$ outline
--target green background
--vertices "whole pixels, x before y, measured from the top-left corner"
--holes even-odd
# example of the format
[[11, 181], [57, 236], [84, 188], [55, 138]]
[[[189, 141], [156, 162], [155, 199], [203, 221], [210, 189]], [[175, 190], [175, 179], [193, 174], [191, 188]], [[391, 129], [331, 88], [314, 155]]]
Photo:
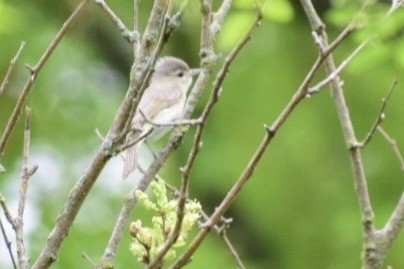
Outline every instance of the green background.
[[[277, 134], [260, 163], [255, 173], [226, 214], [233, 219], [228, 235], [248, 268], [359, 268], [362, 237], [360, 217], [349, 157], [329, 89], [325, 90], [300, 104]], [[88, 165], [100, 142], [94, 131], [98, 129], [105, 134], [123, 97], [129, 81], [129, 71], [133, 57], [131, 48], [98, 6], [92, 4], [65, 37], [39, 75], [27, 102], [33, 111], [31, 163], [40, 165], [37, 173], [31, 178], [25, 219], [30, 257], [35, 260], [57, 218], [70, 189]], [[253, 38], [236, 59], [224, 84], [220, 101], [214, 109], [206, 127], [203, 147], [192, 173], [190, 194], [201, 202], [206, 212], [212, 212], [244, 169], [265, 133], [263, 125], [273, 122], [296, 90], [316, 58], [317, 52], [307, 20], [298, 2], [277, 0], [268, 5], [262, 25], [254, 32]], [[381, 101], [395, 78], [399, 83], [386, 110], [385, 129], [404, 150], [404, 87], [402, 83], [404, 69], [403, 10], [388, 19], [383, 18], [389, 5], [377, 2], [358, 17], [367, 27], [350, 37], [334, 54], [339, 63], [368, 35], [378, 35], [342, 74], [345, 92], [356, 133], [361, 140], [366, 135], [376, 118]], [[0, 1], [0, 78], [4, 75], [22, 39], [27, 43], [6, 90], [0, 97], [0, 130], [3, 130], [29, 72], [23, 64], [34, 65], [62, 24], [76, 6], [77, 1]], [[116, 157], [107, 166], [86, 200], [53, 268], [92, 268], [80, 255], [83, 251], [96, 261], [102, 254], [126, 194], [134, 184], [133, 180], [120, 180], [122, 161]], [[362, 152], [377, 226], [383, 227], [404, 189], [404, 179], [399, 162], [386, 140], [377, 132], [372, 141]], [[200, 13], [198, 1], [190, 1], [181, 25], [162, 53], [181, 57], [192, 66], [198, 66]], [[17, 200], [23, 133], [23, 116], [14, 131], [1, 161], [8, 171], [0, 176], [0, 189], [15, 212]], [[233, 45], [243, 34], [253, 18], [252, 2], [239, 0], [235, 4], [215, 42], [220, 64]], [[235, 262], [219, 237], [212, 232], [197, 252], [188, 268], [236, 268]], [[361, 8], [357, 1], [316, 1], [315, 4], [327, 25], [331, 41]], [[180, 178], [178, 168], [184, 164], [191, 146], [194, 130], [192, 126], [181, 147], [170, 158], [160, 174], [172, 184], [178, 185]], [[126, 233], [118, 252], [116, 268], [143, 268], [129, 252], [130, 235]], [[388, 255], [385, 266], [403, 267], [404, 236], [401, 232]], [[129, 28], [132, 23], [132, 1], [110, 1], [111, 6]], [[141, 1], [141, 25], [143, 30], [150, 9], [151, 1]], [[1, 242], [0, 268], [11, 268], [11, 263]], [[212, 88], [209, 84], [194, 114], [199, 116]], [[133, 219], [142, 218], [143, 210], [135, 209]], [[152, 145], [159, 150], [164, 141]], [[324, 77], [322, 71], [315, 81]]]

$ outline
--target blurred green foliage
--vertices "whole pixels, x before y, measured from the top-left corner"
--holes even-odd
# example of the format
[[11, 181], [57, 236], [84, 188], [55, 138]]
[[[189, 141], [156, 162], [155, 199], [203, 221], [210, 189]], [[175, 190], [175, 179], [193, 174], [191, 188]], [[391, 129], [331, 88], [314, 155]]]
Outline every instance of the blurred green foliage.
[[[254, 174], [226, 215], [234, 219], [228, 234], [248, 268], [359, 268], [362, 235], [360, 218], [349, 158], [331, 97], [327, 89], [301, 103], [278, 133]], [[87, 12], [68, 33], [40, 73], [27, 103], [33, 110], [31, 162], [40, 166], [30, 183], [26, 223], [31, 259], [35, 259], [53, 225], [71, 187], [88, 165], [100, 142], [94, 132], [96, 128], [105, 133], [127, 89], [129, 69], [133, 58], [131, 47], [121, 36], [98, 6], [91, 5]], [[224, 84], [220, 101], [214, 109], [206, 129], [204, 145], [192, 174], [191, 195], [199, 200], [206, 212], [212, 212], [242, 171], [265, 133], [263, 124], [269, 124], [276, 118], [302, 81], [318, 54], [307, 21], [297, 1], [269, 1], [265, 19], [250, 42], [235, 61]], [[364, 28], [347, 40], [335, 53], [336, 62], [342, 61], [365, 37], [372, 36], [372, 41], [342, 74], [346, 97], [358, 137], [365, 137], [377, 115], [381, 100], [395, 78], [399, 83], [387, 108], [384, 127], [404, 151], [403, 107], [404, 93], [402, 82], [404, 72], [403, 9], [385, 18], [388, 5], [377, 2], [360, 12], [360, 1], [316, 1], [328, 25], [329, 39], [334, 38], [354, 18], [364, 24]], [[27, 43], [7, 89], [0, 97], [0, 131], [4, 128], [21, 88], [29, 73], [24, 64], [34, 64], [78, 1], [14, 1], [0, 0], [0, 73], [2, 78], [22, 39]], [[102, 254], [124, 199], [133, 182], [120, 180], [122, 162], [116, 157], [108, 166], [87, 199], [70, 234], [61, 250], [60, 256], [54, 268], [85, 268], [87, 262], [79, 257], [83, 251], [95, 260]], [[379, 228], [387, 220], [404, 188], [403, 173], [389, 144], [378, 133], [363, 152], [370, 192]], [[162, 54], [181, 57], [195, 67], [198, 63], [200, 15], [198, 1], [191, 1], [180, 26]], [[253, 15], [253, 1], [236, 1], [215, 44], [221, 60], [243, 34]], [[21, 159], [23, 115], [1, 160], [8, 172], [0, 176], [0, 189], [14, 207], [17, 193], [16, 188]], [[235, 262], [219, 237], [212, 233], [196, 254], [189, 268], [235, 268]], [[163, 169], [162, 176], [175, 185], [179, 184], [179, 167], [185, 163], [192, 141], [192, 127], [183, 144]], [[130, 237], [127, 232], [120, 247], [117, 258], [117, 268], [141, 268], [129, 251]], [[397, 268], [403, 267], [404, 236], [402, 232], [392, 248], [385, 264]], [[130, 29], [132, 12], [131, 1], [110, 1], [111, 7]], [[141, 26], [145, 26], [152, 1], [141, 1]], [[9, 268], [10, 262], [1, 243], [1, 268]], [[194, 115], [198, 116], [211, 90], [208, 86]], [[141, 218], [145, 212], [137, 208], [133, 214], [135, 219]], [[157, 149], [163, 142], [154, 145]]]

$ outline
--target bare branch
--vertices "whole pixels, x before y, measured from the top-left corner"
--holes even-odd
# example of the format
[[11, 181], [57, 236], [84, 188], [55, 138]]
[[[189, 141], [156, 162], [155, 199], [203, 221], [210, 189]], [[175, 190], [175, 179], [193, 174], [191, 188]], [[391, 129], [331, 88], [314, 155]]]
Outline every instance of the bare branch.
[[216, 58], [213, 47], [213, 39], [214, 37], [211, 31], [212, 13], [212, 0], [200, 0], [201, 6], [202, 19], [201, 34], [201, 45], [200, 54], [202, 61], [202, 66], [209, 63], [210, 61], [214, 61]]
[[381, 231], [381, 234], [382, 232], [384, 239], [383, 237], [384, 242], [387, 242], [387, 246], [384, 247], [389, 248], [393, 242], [397, 237], [404, 225], [404, 193], [402, 193], [401, 197], [397, 205], [390, 218], [384, 227]]
[[90, 0], [82, 0], [82, 1], [67, 20], [65, 21], [63, 25], [59, 31], [50, 43], [36, 64], [31, 70], [31, 74], [27, 79], [13, 111], [8, 121], [4, 131], [0, 139], [0, 159], [4, 153], [5, 147], [13, 129], [14, 129], [22, 108], [31, 89], [33, 84], [42, 68], [68, 30], [75, 22], [84, 10]]
[[11, 212], [8, 207], [5, 197], [0, 193], [0, 204], [2, 208], [6, 218], [8, 222], [12, 225], [12, 226], [14, 230], [15, 223], [14, 218], [11, 213]]
[[382, 99], [382, 103], [377, 117], [372, 127], [368, 133], [365, 138], [361, 143], [363, 147], [370, 141], [376, 131], [378, 126], [382, 123], [385, 118], [385, 116], [384, 112], [388, 102], [396, 85], [397, 85], [397, 80], [394, 80], [385, 98]]
[[[231, 64], [240, 51], [251, 37], [252, 32], [259, 24], [262, 17], [260, 13], [258, 13], [252, 26], [245, 36], [235, 48], [230, 52], [217, 76], [211, 96], [201, 116], [204, 124], [198, 126], [195, 136], [193, 147], [189, 156], [186, 164], [182, 170], [182, 186], [180, 198], [187, 195], [190, 173], [197, 155], [200, 149], [202, 135], [207, 118], [218, 99], [220, 90], [225, 77]], [[208, 232], [217, 222], [223, 215], [225, 211], [235, 197], [237, 193], [245, 182], [244, 180], [235, 192], [232, 197], [233, 199], [229, 198], [229, 204], [224, 203], [225, 198], [219, 208], [222, 208], [221, 212], [217, 207], [214, 216], [218, 212], [215, 217], [212, 216], [207, 222], [209, 227], [205, 227], [198, 235], [185, 252], [177, 261], [172, 268], [178, 268], [187, 263], [190, 257], [202, 241]], [[258, 160], [262, 155], [263, 151], [259, 155]]]
[[19, 48], [17, 52], [10, 62], [8, 69], [4, 78], [0, 86], [0, 95], [3, 93], [9, 82], [9, 79], [13, 70], [14, 67], [20, 55], [26, 44], [25, 41], [22, 41]]
[[143, 35], [139, 50], [140, 55], [151, 55], [155, 51], [155, 47], [158, 42], [158, 38], [160, 35], [160, 27], [164, 21], [163, 19], [165, 16], [169, 6], [172, 0], [156, 0], [153, 5], [152, 11], [147, 24], [144, 35]]
[[332, 51], [342, 42], [352, 33], [359, 28], [357, 26], [355, 23], [350, 23], [338, 36], [328, 47], [327, 50], [326, 54], [328, 55], [330, 53], [327, 53], [328, 51]]
[[[266, 133], [250, 161], [236, 182], [221, 203], [216, 209], [215, 211], [202, 227], [202, 230], [197, 235], [185, 251], [170, 268], [180, 268], [189, 261], [190, 257], [194, 253], [211, 229], [217, 223], [234, 200], [244, 185], [252, 175], [262, 156], [266, 150], [276, 133], [299, 103], [303, 100], [307, 93], [308, 86], [314, 77], [319, 68], [326, 58], [341, 42], [339, 41], [332, 48], [325, 50], [325, 53], [320, 54], [298, 89], [284, 109], [271, 126], [266, 128]], [[344, 34], [345, 38], [349, 34]]]
[[[8, 238], [2, 221], [0, 217], [0, 229], [5, 243], [10, 257], [12, 262], [13, 266], [14, 269], [17, 269], [17, 265], [14, 256], [11, 246], [11, 243]], [[4, 198], [0, 193], [0, 200], [4, 199]]]
[[22, 172], [20, 181], [19, 196], [19, 200], [17, 214], [17, 218], [14, 220], [15, 224], [14, 230], [15, 229], [17, 248], [18, 259], [19, 269], [27, 269], [29, 264], [28, 263], [28, 259], [26, 255], [25, 245], [24, 240], [24, 213], [26, 202], [26, 198], [29, 178], [34, 174], [37, 169], [37, 166], [29, 167], [28, 161], [29, 161], [30, 144], [31, 116], [32, 112], [30, 108], [26, 106], [26, 117], [24, 133], [23, 155], [22, 168]]
[[141, 110], [139, 108], [139, 112], [142, 116], [146, 122], [154, 126], [155, 127], [172, 127], [176, 126], [193, 125], [197, 125], [202, 123], [202, 120], [198, 118], [199, 119], [181, 119], [176, 121], [168, 122], [156, 122], [151, 119]]
[[[363, 217], [364, 226], [367, 231], [374, 230], [373, 219], [373, 213], [368, 192], [367, 186], [360, 149], [357, 146], [358, 144], [352, 123], [343, 93], [342, 86], [338, 78], [335, 78], [331, 83], [332, 90], [334, 99], [337, 106], [337, 110], [343, 127], [343, 132], [347, 143], [350, 149], [352, 163], [353, 163], [356, 187]], [[324, 47], [328, 47], [328, 43], [324, 25], [313, 6], [310, 0], [301, 0], [302, 5], [310, 22], [312, 28], [319, 36]], [[326, 62], [327, 73], [331, 74], [334, 73], [336, 69], [333, 59], [329, 56], [327, 57]]]
[[[338, 75], [331, 82], [332, 95], [334, 99], [341, 124], [346, 143], [348, 146], [353, 170], [354, 174], [355, 186], [361, 212], [364, 235], [363, 242], [363, 269], [377, 269], [382, 267], [386, 254], [386, 238], [380, 231], [376, 230], [374, 222], [374, 213], [371, 204], [364, 167], [361, 154], [361, 143], [357, 140], [344, 95], [344, 94]], [[313, 6], [311, 0], [301, 0], [301, 3], [313, 30], [316, 33], [317, 37], [315, 42], [320, 44], [320, 50], [329, 47], [326, 33], [324, 25]], [[333, 58], [330, 54], [326, 60], [326, 68], [328, 75], [333, 74], [336, 70]]]
[[182, 220], [184, 215], [185, 203], [188, 196], [189, 178], [190, 173], [197, 155], [200, 149], [202, 134], [205, 125], [209, 114], [214, 104], [217, 102], [221, 86], [228, 71], [230, 65], [233, 61], [238, 53], [251, 37], [251, 33], [259, 23], [261, 19], [261, 14], [258, 14], [253, 26], [244, 39], [240, 43], [239, 45], [235, 47], [226, 59], [225, 63], [220, 71], [219, 71], [212, 94], [202, 114], [201, 119], [203, 124], [198, 126], [195, 136], [195, 138], [192, 149], [185, 166], [181, 168], [182, 176], [182, 181], [177, 212], [177, 220], [174, 231], [163, 246], [161, 250], [148, 267], [151, 268], [159, 263], [165, 254], [176, 241], [179, 235], [182, 223]]
[[129, 141], [116, 147], [114, 153], [114, 155], [120, 153], [129, 148], [137, 144], [144, 139], [153, 132], [153, 128], [152, 128], [146, 132], [139, 137], [132, 141]]
[[273, 137], [274, 134], [268, 130], [267, 130], [266, 134], [249, 162], [238, 179], [227, 194], [215, 211], [210, 217], [202, 226], [202, 228], [191, 243], [189, 245], [185, 251], [170, 268], [175, 269], [180, 268], [189, 261], [192, 255], [203, 241], [212, 228], [220, 219], [235, 199], [240, 191], [248, 180], [253, 174], [257, 165], [261, 159], [262, 156]]
[[[167, 21], [171, 13], [171, 0], [169, 1], [155, 1], [144, 36], [142, 40], [139, 44], [134, 44], [134, 55], [135, 61], [132, 67], [131, 73], [132, 73], [131, 86], [130, 84], [129, 89], [139, 88], [133, 91], [128, 91], [127, 96], [125, 99], [130, 98], [131, 102], [127, 104], [130, 108], [128, 111], [128, 117], [126, 118], [126, 122], [120, 135], [118, 135], [116, 142], [121, 142], [127, 136], [121, 133], [128, 133], [131, 128], [131, 123], [144, 92], [148, 85], [154, 70], [152, 68], [171, 34], [172, 28], [169, 28]], [[160, 24], [156, 21], [160, 21], [162, 25], [158, 39], [156, 44], [149, 44], [154, 50], [146, 57], [138, 57], [143, 53], [150, 53], [150, 48], [146, 50], [142, 50], [140, 49], [146, 45], [141, 45], [151, 41], [145, 38], [145, 36], [151, 38], [153, 31], [160, 31], [149, 26], [152, 24], [157, 28]], [[142, 62], [146, 60], [148, 58], [143, 77], [135, 77], [139, 75], [138, 69]], [[137, 81], [140, 81], [139, 87], [132, 85], [132, 83]], [[162, 16], [162, 8], [166, 12]], [[127, 97], [132, 94], [134, 95], [131, 97]]]
[[219, 9], [213, 15], [213, 19], [210, 28], [211, 28], [211, 32], [213, 36], [217, 35], [220, 31], [225, 17], [226, 17], [233, 3], [233, 0], [224, 0], [221, 5]]
[[[224, 232], [230, 225], [232, 221], [232, 219], [221, 217], [221, 223], [223, 223], [221, 227], [219, 227], [217, 223], [213, 227], [214, 231], [222, 238], [229, 250], [232, 255], [236, 260], [237, 265], [238, 264], [239, 268], [245, 268], [238, 254], [230, 240]], [[162, 178], [158, 175], [156, 175], [156, 179], [161, 180], [164, 182], [166, 188], [171, 191], [172, 195], [177, 196], [178, 198], [180, 191], [168, 183]], [[202, 210], [201, 214], [204, 221], [207, 221], [209, 217], [206, 213]], [[187, 200], [191, 199], [188, 195]], [[204, 223], [200, 223], [201, 225]]]
[[[116, 116], [116, 120], [111, 128], [110, 135], [119, 136], [120, 130], [128, 130], [132, 119], [139, 103], [142, 95], [151, 76], [151, 68], [154, 64], [157, 57], [160, 52], [164, 42], [165, 33], [167, 25], [165, 18], [169, 16], [171, 1], [161, 0], [154, 2], [153, 8], [140, 46], [135, 56], [135, 62], [132, 68], [132, 78], [128, 93], [121, 107]], [[136, 190], [145, 190], [158, 171], [162, 166], [169, 153], [173, 151], [175, 143], [171, 141], [170, 145], [164, 149], [145, 173], [142, 179], [135, 188], [131, 191], [130, 196], [126, 201], [119, 215], [109, 241], [99, 262], [96, 268], [109, 268], [113, 261], [123, 233], [127, 224], [133, 208], [136, 203], [136, 199], [135, 194]], [[138, 70], [145, 58], [150, 58], [147, 66], [140, 75]], [[159, 39], [156, 41], [156, 33], [158, 33], [161, 22], [163, 23]]]
[[244, 269], [246, 268], [243, 263], [239, 255], [233, 245], [229, 239], [227, 235], [227, 227], [225, 226], [226, 227], [222, 227], [221, 232], [220, 234], [222, 239], [223, 239], [226, 244], [226, 245], [230, 251], [230, 252], [236, 261], [239, 269]]
[[364, 42], [361, 44], [346, 58], [344, 60], [336, 69], [323, 80], [321, 81], [316, 85], [312, 87], [308, 90], [307, 96], [310, 96], [316, 93], [317, 93], [324, 87], [337, 79], [339, 75], [345, 68], [357, 55], [362, 49], [366, 46], [367, 42]]
[[101, 7], [102, 11], [103, 9], [107, 15], [115, 25], [116, 27], [122, 35], [129, 43], [133, 44], [138, 43], [139, 37], [139, 33], [135, 31], [133, 32], [129, 31], [126, 27], [122, 21], [113, 11], [106, 3], [104, 0], [94, 0], [95, 4], [96, 4]]
[[404, 172], [404, 158], [401, 152], [395, 139], [394, 139], [379, 125], [377, 128], [377, 129], [391, 146], [396, 156], [399, 161], [401, 170], [403, 170]]
[[134, 55], [138, 55], [140, 46], [140, 36], [141, 36], [139, 28], [139, 12], [140, 0], [134, 0], [133, 3], [133, 29], [134, 35], [137, 35], [138, 37], [133, 44], [133, 49]]
[[82, 255], [82, 258], [86, 260], [91, 266], [92, 268], [96, 268], [96, 264], [89, 256], [86, 252], [82, 252], [81, 257]]

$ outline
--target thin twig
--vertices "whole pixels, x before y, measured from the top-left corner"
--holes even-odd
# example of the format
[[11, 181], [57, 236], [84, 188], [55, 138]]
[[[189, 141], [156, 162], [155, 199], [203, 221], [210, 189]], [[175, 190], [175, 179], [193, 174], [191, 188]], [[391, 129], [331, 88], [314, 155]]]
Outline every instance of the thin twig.
[[213, 43], [214, 36], [211, 31], [212, 13], [212, 0], [200, 0], [201, 6], [202, 19], [201, 34], [201, 45], [200, 54], [202, 62], [202, 66], [209, 64], [209, 62], [215, 60], [216, 56], [214, 52]]
[[248, 180], [253, 174], [267, 147], [272, 139], [274, 134], [267, 129], [266, 134], [264, 138], [261, 142], [253, 156], [247, 165], [238, 179], [227, 194], [215, 211], [210, 217], [202, 226], [202, 228], [184, 252], [176, 261], [170, 268], [175, 269], [180, 268], [188, 262], [192, 255], [197, 249], [203, 241], [212, 228], [220, 219], [235, 199], [240, 191]]
[[[159, 252], [150, 264], [148, 268], [153, 268], [160, 263], [164, 256], [167, 252], [177, 240], [179, 236], [185, 212], [185, 206], [188, 195], [189, 181], [190, 177], [189, 176], [197, 155], [200, 149], [202, 133], [209, 113], [213, 105], [218, 100], [218, 93], [225, 75], [227, 74], [227, 70], [229, 65], [246, 42], [241, 42], [239, 47], [236, 51], [236, 53], [232, 53], [233, 57], [230, 57], [230, 60], [226, 62], [225, 67], [221, 70], [224, 72], [220, 72], [222, 79], [218, 82], [208, 103], [201, 118], [203, 124], [198, 125], [192, 149], [185, 166], [181, 170], [182, 177], [177, 210], [177, 218], [174, 229], [173, 231], [164, 244]], [[203, 10], [207, 13], [203, 13], [203, 24], [207, 27], [211, 17], [206, 14], [211, 14], [212, 2], [210, 1], [202, 1]], [[205, 44], [210, 47], [211, 35], [211, 32], [205, 36], [210, 39], [210, 41]], [[206, 31], [210, 31], [209, 29], [205, 29]], [[261, 19], [257, 19], [258, 22]]]
[[0, 204], [2, 208], [6, 218], [8, 222], [12, 225], [13, 228], [13, 230], [15, 225], [14, 218], [11, 213], [6, 202], [6, 200], [4, 196], [0, 193]]
[[[12, 262], [13, 266], [14, 269], [17, 269], [17, 266], [12, 249], [11, 242], [8, 238], [2, 221], [0, 216], [0, 229], [7, 249]], [[0, 195], [0, 199], [3, 199], [1, 193]]]
[[[179, 197], [187, 196], [189, 181], [190, 173], [196, 159], [196, 157], [199, 152], [202, 138], [202, 134], [208, 117], [214, 105], [218, 100], [221, 87], [224, 80], [228, 72], [230, 66], [233, 61], [240, 51], [244, 46], [251, 38], [252, 33], [255, 29], [260, 23], [262, 16], [260, 12], [258, 12], [252, 26], [243, 39], [238, 43], [234, 49], [230, 52], [217, 76], [211, 96], [203, 112], [201, 117], [204, 124], [199, 125], [196, 132], [192, 149], [187, 161], [186, 165], [181, 169], [182, 175], [182, 186], [181, 192], [183, 194]], [[178, 263], [180, 266], [188, 262], [189, 256], [183, 255], [184, 259], [179, 259]], [[214, 226], [217, 221], [215, 221], [210, 228]], [[195, 247], [189, 255], [191, 255], [196, 248]], [[218, 217], [220, 218], [223, 214]]]
[[244, 269], [246, 268], [243, 263], [238, 253], [229, 239], [227, 235], [227, 227], [223, 227], [221, 230], [221, 234], [220, 232], [221, 237], [230, 251], [230, 252], [236, 261], [239, 269]]
[[[180, 268], [188, 262], [191, 256], [196, 250], [202, 242], [211, 229], [220, 219], [234, 200], [239, 192], [254, 173], [255, 169], [275, 134], [294, 110], [294, 109], [304, 98], [307, 93], [308, 86], [321, 65], [332, 50], [326, 50], [325, 54], [320, 54], [298, 89], [284, 109], [271, 126], [266, 127], [266, 132], [261, 142], [247, 165], [240, 176], [215, 211], [205, 223], [202, 227], [202, 229], [196, 236], [185, 251], [171, 267], [173, 269]], [[331, 49], [334, 49], [338, 46], [336, 46]]]
[[[116, 252], [116, 249], [121, 239], [124, 230], [128, 222], [131, 212], [137, 201], [135, 195], [136, 191], [140, 190], [144, 191], [160, 169], [167, 159], [171, 152], [173, 152], [180, 144], [186, 130], [176, 128], [169, 140], [146, 171], [141, 179], [136, 186], [130, 193], [120, 213], [106, 249], [100, 263], [99, 268], [103, 268], [103, 264], [112, 263]], [[199, 76], [192, 89], [190, 95], [187, 100], [184, 116], [184, 118], [188, 118], [195, 107], [204, 87], [208, 83], [211, 71], [213, 69], [216, 58], [213, 52], [213, 46], [209, 28], [210, 20], [209, 12], [205, 13], [204, 12], [207, 23], [202, 28], [206, 30], [202, 36], [202, 47], [201, 52], [202, 62], [204, 69]], [[147, 38], [141, 41], [147, 42]], [[142, 51], [142, 47], [138, 51]], [[207, 42], [203, 40], [208, 40]]]
[[212, 35], [214, 36], [217, 35], [218, 32], [220, 32], [224, 19], [227, 15], [233, 3], [233, 0], [224, 0], [218, 10], [213, 15], [213, 19], [210, 27]]
[[338, 36], [335, 40], [331, 42], [327, 48], [327, 51], [333, 51], [335, 47], [339, 46], [340, 43], [347, 39], [348, 36], [358, 29], [358, 27], [356, 23], [350, 23]]
[[309, 88], [307, 95], [308, 97], [313, 95], [313, 94], [317, 93], [324, 87], [337, 79], [339, 75], [345, 68], [358, 54], [366, 45], [368, 43], [364, 42], [358, 46], [349, 56], [345, 58], [343, 62], [330, 74], [323, 80], [318, 83], [318, 84], [314, 86]]
[[60, 30], [52, 40], [34, 67], [30, 68], [31, 72], [29, 77], [27, 79], [16, 104], [12, 113], [8, 121], [4, 131], [0, 139], [0, 158], [3, 156], [6, 145], [11, 133], [15, 126], [21, 112], [21, 110], [31, 89], [33, 84], [38, 76], [42, 68], [45, 64], [68, 30], [74, 23], [84, 10], [90, 0], [82, 0], [82, 1], [70, 16], [64, 23]]
[[19, 269], [28, 269], [28, 259], [26, 255], [25, 245], [24, 240], [24, 212], [25, 208], [28, 185], [29, 178], [34, 174], [37, 169], [37, 165], [30, 168], [28, 162], [29, 162], [30, 142], [31, 122], [31, 118], [32, 112], [30, 108], [26, 106], [26, 117], [24, 133], [23, 155], [22, 168], [22, 172], [20, 181], [19, 196], [19, 200], [17, 213], [17, 217], [15, 220], [15, 229], [17, 249]]
[[[114, 122], [110, 132], [114, 134], [115, 136], [121, 132], [120, 130], [129, 130], [131, 125], [131, 121], [134, 115], [142, 95], [151, 76], [153, 67], [159, 52], [164, 44], [161, 41], [163, 40], [162, 36], [165, 29], [160, 29], [160, 38], [156, 38], [161, 22], [163, 22], [163, 28], [167, 25], [164, 21], [167, 13], [169, 3], [165, 0], [154, 1], [153, 8], [140, 45], [138, 51], [134, 51], [135, 55], [135, 61], [131, 71], [132, 77], [128, 92], [123, 104], [117, 114], [116, 118], [120, 122]], [[126, 201], [119, 215], [111, 235], [109, 241], [99, 262], [96, 268], [108, 268], [113, 262], [117, 248], [120, 242], [132, 210], [136, 202], [135, 191], [138, 189], [144, 191], [147, 187], [154, 176], [162, 165], [158, 158], [154, 162], [159, 164], [155, 167], [150, 167], [134, 190], [132, 190], [130, 196]], [[139, 74], [139, 68], [147, 55], [148, 60], [143, 74]], [[173, 150], [172, 148], [166, 151], [167, 155]]]
[[[180, 191], [170, 184], [164, 179], [159, 175], [157, 175], [156, 174], [155, 179], [163, 181], [166, 188], [167, 189], [169, 190], [174, 197], [179, 197], [179, 195]], [[229, 224], [233, 221], [232, 220], [231, 218], [226, 218], [222, 217], [220, 221], [225, 224]], [[202, 218], [206, 221], [208, 218], [208, 217], [207, 213], [202, 210], [201, 213]], [[220, 229], [221, 229], [217, 223], [214, 227], [214, 228], [219, 235], [221, 231]], [[188, 195], [187, 200], [192, 200], [192, 197], [191, 199]], [[203, 222], [199, 223], [202, 224], [203, 224]]]
[[[172, 29], [168, 30], [167, 18], [170, 16], [171, 12], [171, 0], [166, 2], [162, 1], [156, 1], [154, 4], [145, 33], [141, 42], [133, 48], [138, 50], [134, 52], [135, 61], [131, 72], [134, 76], [139, 74], [136, 69], [138, 64], [142, 62], [142, 57], [137, 57], [143, 53], [149, 53], [150, 51], [149, 59], [145, 68], [145, 76], [141, 79], [137, 78], [131, 80], [131, 82], [137, 80], [142, 81], [138, 90], [134, 92], [135, 94], [130, 105], [129, 115], [122, 132], [121, 131], [121, 138], [125, 138], [122, 133], [128, 133], [132, 127], [132, 121], [144, 92], [148, 85], [154, 70], [153, 68], [159, 55], [167, 41]], [[162, 21], [161, 24], [160, 34], [157, 39], [153, 37], [151, 32], [159, 31], [149, 26], [157, 27], [160, 25], [158, 21]], [[151, 51], [149, 49], [145, 49], [145, 42], [150, 42], [151, 38], [155, 43], [148, 44], [155, 50]], [[163, 16], [162, 14], [162, 10], [166, 10]], [[130, 85], [130, 89], [134, 86]], [[117, 142], [121, 142], [118, 139]]]
[[195, 119], [184, 119], [176, 120], [169, 122], [156, 122], [151, 119], [140, 109], [138, 111], [145, 120], [148, 123], [154, 126], [155, 127], [172, 127], [177, 126], [194, 125], [198, 125], [202, 123], [202, 119], [199, 118]]
[[224, 63], [217, 76], [215, 80], [212, 92], [208, 102], [205, 107], [201, 117], [203, 124], [198, 125], [194, 138], [193, 146], [189, 155], [187, 161], [185, 165], [181, 170], [182, 176], [182, 183], [180, 199], [187, 196], [190, 174], [195, 162], [197, 156], [201, 148], [202, 140], [202, 135], [207, 122], [207, 120], [214, 106], [218, 100], [222, 86], [222, 85], [231, 65], [241, 50], [247, 43], [251, 38], [253, 32], [260, 24], [262, 18], [262, 14], [258, 11], [255, 20], [243, 39], [235, 46], [226, 58]]
[[401, 152], [395, 139], [393, 139], [381, 126], [377, 126], [377, 131], [379, 131], [385, 139], [391, 146], [400, 164], [400, 169], [404, 171], [404, 158]]
[[124, 38], [129, 42], [132, 44], [134, 44], [138, 42], [139, 34], [138, 36], [137, 32], [132, 32], [128, 30], [122, 21], [106, 3], [104, 0], [94, 0], [95, 4], [96, 4], [101, 7], [102, 11], [103, 9], [107, 15], [111, 20]]
[[143, 140], [153, 132], [153, 128], [152, 128], [147, 131], [148, 132], [143, 133], [140, 137], [138, 137], [132, 141], [129, 141], [116, 147], [115, 148], [115, 155], [122, 152], [131, 147], [139, 143], [139, 142]]
[[139, 54], [144, 55], [151, 55], [155, 52], [156, 48], [156, 44], [157, 44], [162, 31], [161, 30], [163, 22], [164, 24], [164, 19], [167, 14], [168, 7], [171, 0], [156, 0], [153, 5], [152, 11], [150, 16], [143, 36], [141, 42], [139, 50]]
[[399, 201], [397, 205], [386, 224], [382, 230], [381, 229], [381, 233], [383, 236], [383, 242], [387, 242], [387, 246], [385, 246], [386, 248], [390, 247], [394, 240], [398, 235], [401, 230], [404, 226], [404, 192], [403, 192]]
[[134, 0], [133, 3], [133, 33], [136, 37], [136, 39], [134, 43], [133, 44], [133, 49], [134, 55], [138, 55], [140, 46], [140, 36], [141, 36], [139, 28], [139, 18], [140, 15], [139, 10], [140, 4], [140, 0]]
[[10, 62], [8, 69], [4, 78], [0, 86], [0, 95], [3, 93], [9, 82], [9, 79], [11, 75], [15, 65], [20, 55], [26, 44], [25, 41], [21, 41], [21, 42], [20, 46], [15, 55]]
[[375, 121], [372, 127], [368, 133], [367, 134], [364, 140], [361, 142], [362, 146], [363, 147], [367, 145], [370, 141], [376, 131], [378, 126], [382, 123], [385, 118], [385, 116], [384, 112], [388, 102], [391, 96], [393, 91], [397, 84], [398, 83], [397, 80], [394, 80], [386, 96], [382, 100], [381, 106], [380, 107], [379, 112]]
[[86, 252], [82, 252], [81, 254], [82, 258], [86, 260], [91, 266], [92, 268], [96, 268], [96, 264], [90, 257]]
[[[356, 137], [343, 92], [341, 84], [338, 77], [330, 83], [331, 84], [334, 100], [337, 106], [337, 110], [343, 129], [343, 133], [350, 152], [353, 170], [354, 170], [355, 182], [358, 198], [362, 214], [363, 226], [366, 233], [371, 233], [375, 229], [373, 221], [374, 215], [370, 200], [364, 168], [361, 154], [359, 144]], [[313, 6], [310, 0], [301, 0], [302, 5], [310, 22], [312, 29], [318, 33], [322, 46], [328, 47], [328, 43], [324, 25]], [[326, 67], [328, 74], [334, 73], [336, 69], [333, 59], [329, 56], [326, 61]]]
[[[362, 224], [364, 236], [363, 241], [363, 269], [376, 269], [381, 268], [389, 247], [395, 239], [396, 235], [389, 237], [384, 236], [380, 231], [375, 228], [374, 219], [374, 213], [369, 195], [361, 152], [362, 145], [357, 140], [352, 122], [349, 113], [341, 83], [338, 76], [331, 83], [332, 95], [334, 99], [341, 124], [346, 143], [348, 147], [354, 174], [355, 187], [360, 208], [362, 220]], [[316, 43], [320, 43], [320, 48], [327, 48], [328, 44], [327, 35], [324, 24], [321, 20], [310, 0], [301, 0], [301, 3], [310, 23], [312, 30], [317, 33]], [[326, 61], [326, 69], [328, 74], [334, 73], [336, 69], [334, 61], [330, 54]]]

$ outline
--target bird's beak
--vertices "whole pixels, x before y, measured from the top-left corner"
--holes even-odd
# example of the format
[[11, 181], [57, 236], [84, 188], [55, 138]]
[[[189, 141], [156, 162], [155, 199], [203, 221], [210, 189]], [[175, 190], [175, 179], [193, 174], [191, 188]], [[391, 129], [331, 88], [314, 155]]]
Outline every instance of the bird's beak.
[[202, 72], [202, 68], [194, 68], [189, 71], [191, 71], [191, 75], [194, 76], [198, 75]]

